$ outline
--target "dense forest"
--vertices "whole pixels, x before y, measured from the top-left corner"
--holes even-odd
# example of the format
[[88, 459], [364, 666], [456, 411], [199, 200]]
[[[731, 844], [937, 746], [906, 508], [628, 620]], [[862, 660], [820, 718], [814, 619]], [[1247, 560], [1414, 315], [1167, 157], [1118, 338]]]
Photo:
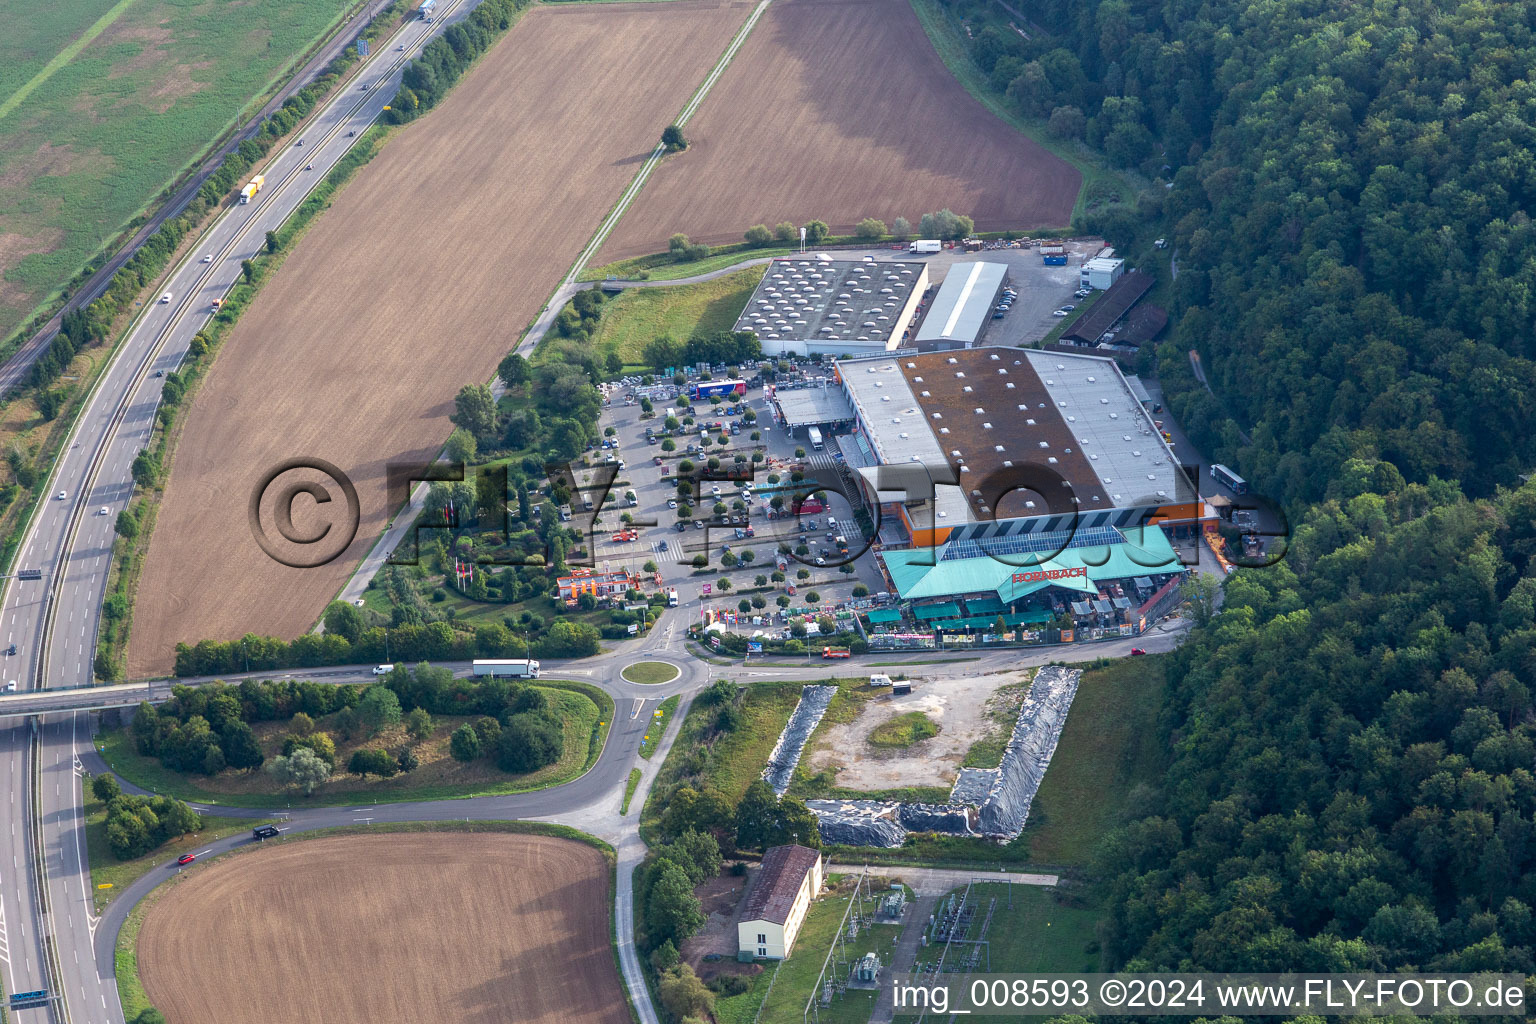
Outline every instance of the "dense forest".
[[[1536, 940], [1536, 728], [1531, 695], [1536, 683], [1536, 486], [1522, 484], [1536, 454], [1532, 391], [1536, 386], [1536, 232], [1527, 213], [1535, 197], [1536, 5], [1521, 3], [1345, 5], [1304, 0], [1041, 0], [1030, 40], [992, 27], [976, 33], [971, 54], [998, 90], [1060, 138], [1078, 138], [1151, 183], [1138, 203], [1096, 213], [1080, 224], [1135, 252], [1150, 229], [1168, 238], [1175, 254], [1174, 333], [1157, 355], [1170, 407], [1209, 455], [1233, 465], [1298, 523], [1288, 560], [1229, 578], [1225, 610], [1170, 659], [1171, 698], [1162, 723], [1172, 755], [1168, 777], [1137, 795], [1143, 815], [1106, 843], [1101, 866], [1113, 915], [1104, 946], [1111, 963], [1160, 968], [1340, 970], [1408, 966], [1531, 971]], [[1195, 383], [1187, 354], [1200, 352], [1213, 392]]]

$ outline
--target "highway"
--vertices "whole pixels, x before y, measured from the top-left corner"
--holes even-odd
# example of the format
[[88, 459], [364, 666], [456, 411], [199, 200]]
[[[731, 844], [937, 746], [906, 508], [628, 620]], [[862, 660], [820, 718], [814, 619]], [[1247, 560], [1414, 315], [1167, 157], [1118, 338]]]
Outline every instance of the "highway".
[[[180, 366], [193, 336], [208, 321], [213, 300], [224, 295], [241, 275], [241, 262], [261, 250], [267, 230], [275, 230], [344, 154], [394, 96], [403, 64], [430, 38], [473, 6], [465, 0], [453, 0], [429, 26], [414, 19], [378, 49], [354, 78], [370, 88], [348, 87], [308, 118], [299, 133], [305, 143], [278, 150], [260, 170], [267, 183], [248, 205], [231, 204], [163, 287], [172, 299], [146, 305], [89, 398], [48, 484], [49, 498], [37, 509], [19, 549], [15, 567], [42, 570], [42, 580], [11, 580], [0, 606], [0, 647], [17, 644], [18, 655], [6, 657], [5, 678], [23, 692], [90, 684], [99, 610], [104, 595], [116, 514], [125, 507], [132, 491], [131, 464], [150, 436], [165, 373]], [[0, 729], [0, 786], [10, 797], [0, 841], [0, 946], [7, 992], [62, 989], [63, 1001], [37, 1010], [12, 1011], [15, 1019], [121, 1023], [111, 957], [98, 963], [92, 943], [96, 929], [83, 850], [82, 809], [76, 770], [77, 749], [89, 749], [86, 719], [66, 714], [44, 719], [34, 748], [29, 720], [8, 719]], [[32, 826], [38, 826], [46, 886], [38, 886], [29, 844]], [[45, 969], [46, 936], [51, 932], [56, 942], [57, 979]], [[27, 795], [35, 794], [37, 809], [27, 808]], [[51, 929], [39, 927], [46, 911]]]
[[47, 349], [59, 331], [64, 313], [85, 307], [103, 294], [113, 275], [126, 264], [164, 223], [180, 215], [212, 174], [217, 171], [226, 156], [258, 131], [264, 121], [279, 109], [284, 102], [313, 81], [355, 39], [357, 32], [373, 18], [387, 0], [368, 0], [354, 17], [347, 20], [269, 100], [221, 145], [205, 157], [195, 173], [139, 227], [129, 239], [83, 282], [56, 313], [23, 344], [0, 368], [0, 395], [4, 395], [25, 381], [33, 365]]

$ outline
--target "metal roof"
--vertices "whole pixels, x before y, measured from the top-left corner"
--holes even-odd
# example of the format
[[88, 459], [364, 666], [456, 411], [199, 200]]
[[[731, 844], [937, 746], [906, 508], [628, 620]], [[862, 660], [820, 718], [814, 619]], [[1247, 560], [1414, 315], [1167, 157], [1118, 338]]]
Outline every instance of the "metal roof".
[[[1189, 484], [1147, 412], [1111, 358], [1027, 349], [1026, 357], [1042, 380], [1054, 406], [1101, 483], [1108, 507], [1122, 508], [1165, 504], [1178, 500], [1192, 500]], [[1084, 498], [1083, 509], [1101, 507]]]
[[782, 414], [787, 428], [826, 424], [854, 419], [854, 411], [843, 392], [831, 386], [823, 388], [807, 388], [795, 390], [776, 390], [773, 399]]
[[1007, 276], [1008, 268], [1005, 264], [986, 262], [956, 263], [950, 269], [914, 339], [917, 344], [942, 340], [974, 342], [991, 317], [993, 302]]
[[1069, 343], [1076, 341], [1091, 345], [1097, 343], [1100, 337], [1125, 315], [1130, 308], [1149, 291], [1154, 282], [1153, 276], [1147, 272], [1133, 270], [1125, 273], [1099, 297], [1089, 309], [1081, 315], [1062, 336], [1063, 341]]
[[[1097, 594], [1097, 581], [1185, 571], [1185, 567], [1163, 532], [1158, 527], [1145, 527], [1123, 533], [1121, 543], [1067, 548], [1042, 561], [1015, 565], [992, 556], [946, 559], [925, 548], [882, 551], [881, 556], [902, 599], [947, 598], [991, 592], [1004, 602], [1011, 602], [1052, 585]], [[1044, 571], [1068, 570], [1053, 579], [1034, 579]], [[1015, 575], [1030, 577], [1015, 582]]]
[[831, 344], [846, 340], [851, 346], [882, 344], [905, 327], [901, 314], [918, 281], [926, 279], [922, 262], [827, 260], [798, 257], [773, 260], [735, 325], [735, 330], [754, 332], [763, 341], [793, 340]]
[[781, 925], [786, 923], [807, 874], [819, 860], [819, 851], [797, 845], [772, 847], [765, 852], [757, 880], [745, 903], [740, 920], [744, 922], [765, 921]]

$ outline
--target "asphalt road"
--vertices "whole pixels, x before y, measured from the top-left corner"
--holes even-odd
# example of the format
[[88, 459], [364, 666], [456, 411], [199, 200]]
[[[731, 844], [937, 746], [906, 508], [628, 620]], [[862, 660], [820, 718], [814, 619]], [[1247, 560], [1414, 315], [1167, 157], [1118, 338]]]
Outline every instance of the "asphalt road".
[[[148, 439], [162, 384], [156, 375], [179, 367], [193, 335], [207, 322], [213, 300], [224, 295], [240, 275], [240, 262], [260, 250], [267, 230], [276, 229], [353, 142], [347, 132], [367, 129], [393, 95], [405, 60], [472, 5], [458, 0], [428, 26], [413, 20], [377, 51], [356, 77], [371, 88], [346, 90], [309, 118], [301, 131], [305, 144], [276, 152], [262, 169], [268, 183], [249, 205], [234, 205], [211, 227], [187, 262], [173, 270], [165, 287], [172, 300], [146, 306], [88, 401], [49, 484], [50, 499], [36, 513], [20, 548], [17, 567], [42, 570], [42, 581], [12, 580], [0, 605], [0, 636], [19, 647], [3, 671], [22, 691], [88, 685], [110, 557], [113, 522], [131, 494], [131, 463]], [[89, 749], [85, 720], [70, 715], [47, 718], [39, 738], [37, 797], [48, 888], [38, 892], [28, 850], [29, 726], [0, 727], [0, 789], [23, 798], [7, 805], [0, 833], [0, 880], [0, 941], [9, 992], [61, 987], [68, 1011], [22, 1011], [37, 1020], [45, 1013], [74, 1024], [122, 1022], [110, 955], [98, 962], [92, 943], [98, 924], [91, 915], [79, 789], [75, 779], [77, 750]], [[60, 977], [49, 981], [39, 920], [39, 896], [46, 897]]]
[[208, 156], [193, 175], [133, 234], [131, 238], [72, 294], [61, 309], [26, 341], [0, 368], [0, 395], [6, 394], [25, 379], [32, 366], [47, 348], [59, 331], [64, 313], [87, 306], [104, 292], [113, 275], [135, 255], [147, 239], [167, 221], [180, 215], [210, 176], [217, 170], [225, 157], [247, 139], [253, 137], [265, 120], [278, 110], [284, 102], [317, 78], [322, 70], [355, 39], [357, 30], [364, 26], [388, 0], [368, 0], [361, 15], [350, 18], [241, 129]]

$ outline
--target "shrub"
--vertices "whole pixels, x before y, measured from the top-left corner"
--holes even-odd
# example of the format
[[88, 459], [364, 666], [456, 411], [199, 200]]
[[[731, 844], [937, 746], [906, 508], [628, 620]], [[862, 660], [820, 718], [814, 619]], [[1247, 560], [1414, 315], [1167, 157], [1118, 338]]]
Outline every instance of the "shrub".
[[510, 716], [501, 735], [497, 750], [497, 764], [503, 771], [520, 774], [533, 771], [558, 761], [563, 750], [563, 723], [549, 711], [531, 711]]
[[856, 227], [856, 235], [861, 238], [870, 239], [877, 239], [883, 237], [887, 232], [886, 223], [876, 218], [863, 218]]
[[759, 224], [751, 227], [744, 233], [744, 239], [750, 246], [764, 246], [773, 240], [772, 232], [765, 225]]

